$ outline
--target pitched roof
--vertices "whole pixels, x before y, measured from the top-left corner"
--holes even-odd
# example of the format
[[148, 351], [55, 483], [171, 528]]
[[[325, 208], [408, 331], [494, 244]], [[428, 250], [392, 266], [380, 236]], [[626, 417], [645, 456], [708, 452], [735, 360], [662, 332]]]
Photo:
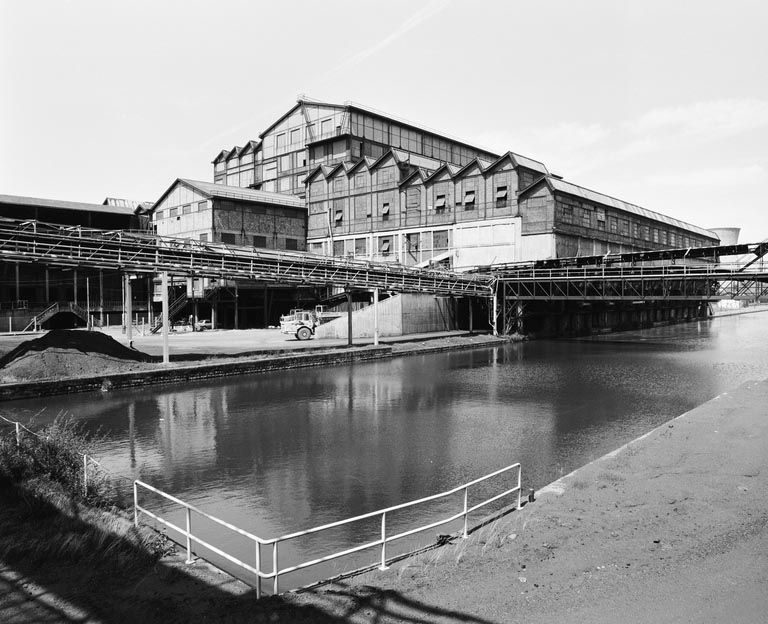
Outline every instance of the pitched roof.
[[306, 104], [314, 106], [320, 106], [341, 109], [345, 107], [342, 105], [316, 101], [300, 97], [295, 105], [293, 106], [285, 113], [275, 121], [268, 126], [264, 131], [259, 134], [259, 138], [261, 139], [271, 130], [301, 107]]
[[304, 200], [293, 195], [269, 192], [247, 188], [217, 184], [213, 183], [180, 178], [179, 181], [183, 182], [202, 193], [212, 197], [231, 198], [268, 203], [276, 203], [301, 208], [305, 207]]
[[271, 204], [278, 204], [285, 206], [304, 209], [305, 205], [304, 200], [292, 195], [282, 194], [224, 185], [188, 179], [177, 178], [154, 204], [153, 209], [164, 200], [167, 195], [179, 184], [183, 184], [209, 198], [224, 198]]
[[241, 150], [239, 151], [238, 156], [241, 156], [249, 151], [254, 151], [261, 141], [259, 140], [249, 140]]
[[226, 159], [231, 150], [223, 149], [217, 154], [217, 155], [212, 162], [214, 164]]
[[510, 151], [508, 151], [492, 163], [487, 166], [485, 171], [494, 169], [500, 165], [506, 160], [509, 159], [515, 168], [520, 166], [537, 171], [546, 175], [550, 175], [550, 173], [544, 164], [535, 160]]
[[532, 189], [538, 186], [542, 183], [546, 183], [550, 190], [568, 194], [596, 203], [611, 207], [669, 225], [696, 233], [710, 239], [717, 239], [716, 235], [706, 229], [630, 203], [612, 197], [577, 185], [558, 178], [547, 176], [526, 188], [520, 195], [526, 194]]
[[4, 204], [43, 208], [116, 214], [119, 215], [132, 215], [134, 211], [132, 207], [125, 206], [96, 204], [40, 198], [36, 198], [24, 196], [4, 195], [0, 195], [0, 204]]

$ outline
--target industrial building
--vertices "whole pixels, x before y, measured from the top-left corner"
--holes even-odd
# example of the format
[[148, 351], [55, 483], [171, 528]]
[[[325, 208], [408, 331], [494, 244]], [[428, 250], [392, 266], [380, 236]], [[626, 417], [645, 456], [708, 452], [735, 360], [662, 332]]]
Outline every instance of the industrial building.
[[[103, 325], [123, 323], [123, 276], [117, 271], [88, 270], [73, 268], [43, 268], [35, 264], [1, 262], [0, 267], [0, 328], [4, 331], [21, 331], [38, 325], [46, 328], [84, 326], [91, 316], [96, 323]], [[68, 228], [93, 228], [109, 230], [132, 230], [147, 231], [151, 226], [149, 211], [151, 203], [112, 198], [106, 198], [102, 204], [6, 195], [0, 195], [0, 217], [59, 224]], [[136, 281], [134, 288], [136, 318], [149, 323], [151, 315], [151, 281], [145, 279]]]
[[569, 182], [550, 172], [542, 162], [510, 151], [500, 155], [355, 104], [332, 104], [302, 99], [246, 147], [220, 151], [214, 160], [214, 183], [296, 195], [305, 199], [307, 214], [307, 249], [313, 253], [423, 266], [438, 262], [459, 270], [484, 265], [583, 255], [718, 244], [715, 233]]
[[[512, 151], [500, 154], [354, 103], [332, 104], [302, 98], [255, 139], [219, 152], [213, 160], [213, 183], [177, 178], [153, 204], [108, 198], [101, 205], [0, 195], [1, 216], [112, 230], [137, 230], [219, 244], [385, 262], [418, 267], [438, 265], [457, 270], [544, 259], [718, 244], [718, 234], [566, 181], [539, 161]], [[90, 314], [104, 324], [120, 322], [125, 286], [120, 277], [99, 271], [51, 270], [3, 263], [0, 304], [7, 309], [9, 328], [18, 329], [57, 314], [54, 303], [80, 323]], [[266, 283], [191, 278], [172, 283], [172, 317], [210, 319], [218, 327], [251, 327], [275, 325], [283, 311], [333, 297], [333, 289], [299, 288]], [[132, 285], [134, 320], [151, 324], [160, 300], [159, 282], [144, 278]], [[458, 307], [446, 311], [444, 302], [433, 310], [422, 309], [423, 316], [449, 318], [450, 327], [462, 325]]]
[[[306, 208], [303, 200], [296, 196], [178, 178], [153, 205], [153, 221], [157, 235], [193, 239], [199, 241], [274, 250], [306, 251]], [[252, 281], [202, 279], [183, 280], [178, 286], [173, 285], [172, 316], [210, 320], [214, 327], [247, 327], [276, 325], [281, 314], [296, 306], [301, 299], [312, 300], [319, 296], [313, 289], [300, 289]], [[156, 280], [154, 300], [161, 301], [160, 282]]]

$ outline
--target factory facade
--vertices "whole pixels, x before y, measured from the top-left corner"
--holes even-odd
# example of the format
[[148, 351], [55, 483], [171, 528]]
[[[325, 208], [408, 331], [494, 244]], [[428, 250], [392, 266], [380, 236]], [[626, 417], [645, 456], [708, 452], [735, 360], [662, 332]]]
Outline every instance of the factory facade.
[[568, 182], [538, 161], [510, 151], [500, 155], [355, 104], [336, 105], [301, 99], [289, 111], [244, 147], [220, 151], [214, 160], [214, 183], [226, 187], [246, 187], [284, 196], [290, 194], [303, 199], [306, 212], [306, 248], [310, 253], [422, 266], [438, 263], [458, 270], [492, 264], [584, 255], [718, 244], [718, 235], [705, 229]]

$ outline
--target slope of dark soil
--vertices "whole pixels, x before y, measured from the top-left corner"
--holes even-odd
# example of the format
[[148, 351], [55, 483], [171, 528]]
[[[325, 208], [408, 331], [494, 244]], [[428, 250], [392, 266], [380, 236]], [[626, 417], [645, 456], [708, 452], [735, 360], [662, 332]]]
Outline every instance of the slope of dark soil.
[[145, 353], [128, 348], [109, 336], [99, 332], [94, 332], [71, 330], [53, 330], [39, 338], [23, 342], [0, 359], [0, 383], [36, 381], [108, 374], [146, 368], [155, 359]]
[[85, 354], [97, 354], [114, 358], [139, 362], [152, 362], [151, 356], [139, 351], [126, 347], [107, 335], [100, 332], [95, 332], [72, 330], [53, 330], [40, 337], [24, 342], [19, 345], [0, 359], [0, 369], [5, 366], [30, 352], [40, 352], [50, 349], [68, 349]]

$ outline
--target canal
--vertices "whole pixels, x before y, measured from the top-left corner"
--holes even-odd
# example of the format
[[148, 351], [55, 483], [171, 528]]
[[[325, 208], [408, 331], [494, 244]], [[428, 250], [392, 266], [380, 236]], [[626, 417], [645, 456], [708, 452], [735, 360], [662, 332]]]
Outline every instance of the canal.
[[[97, 456], [111, 472], [143, 480], [262, 537], [273, 537], [433, 494], [515, 462], [522, 462], [524, 487], [540, 487], [746, 380], [768, 378], [768, 313], [761, 312], [648, 330], [569, 341], [539, 341], [334, 367], [290, 370], [217, 381], [5, 403], [0, 409], [5, 416], [42, 425], [64, 411], [107, 437], [99, 445]], [[283, 555], [293, 560], [350, 546], [371, 526], [339, 529], [321, 544], [296, 542]], [[219, 537], [240, 554], [253, 548], [238, 538]], [[401, 522], [425, 521], [416, 510], [405, 515]], [[311, 578], [304, 574], [286, 586], [294, 586]], [[346, 566], [323, 568], [322, 576]]]

